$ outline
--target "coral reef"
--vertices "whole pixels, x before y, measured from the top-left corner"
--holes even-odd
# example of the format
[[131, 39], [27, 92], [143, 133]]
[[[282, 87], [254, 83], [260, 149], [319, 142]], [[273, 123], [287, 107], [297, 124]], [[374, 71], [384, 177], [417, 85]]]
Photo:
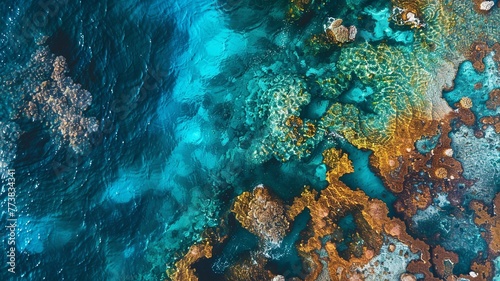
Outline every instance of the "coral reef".
[[212, 255], [212, 251], [213, 247], [207, 242], [203, 243], [205, 244], [196, 244], [192, 245], [187, 253], [183, 258], [176, 262], [175, 266], [176, 270], [172, 273], [170, 273], [170, 278], [174, 281], [186, 281], [184, 280], [197, 281], [198, 279], [195, 270], [190, 267], [197, 261], [202, 258], [210, 258]]
[[89, 92], [81, 88], [81, 85], [74, 83], [72, 79], [67, 76], [68, 69], [65, 58], [61, 56], [56, 57], [48, 51], [48, 47], [41, 47], [36, 52], [31, 59], [29, 69], [40, 70], [35, 79], [42, 80], [34, 89], [30, 94], [30, 98], [27, 102], [23, 110], [26, 116], [34, 121], [41, 121], [47, 124], [53, 132], [58, 131], [60, 136], [69, 143], [72, 148], [76, 153], [81, 154], [87, 151], [90, 144], [89, 139], [91, 134], [97, 132], [99, 124], [94, 117], [85, 117], [83, 113], [91, 105], [92, 97]]
[[488, 45], [484, 42], [474, 42], [470, 47], [470, 49], [465, 54], [466, 59], [470, 61], [473, 65], [474, 69], [475, 69], [480, 72], [483, 72], [485, 68], [485, 65], [483, 61], [484, 59], [491, 51]]
[[[335, 149], [325, 151], [325, 164], [333, 168], [328, 171], [329, 186], [321, 192], [317, 201], [307, 189], [300, 198], [296, 198], [293, 204], [289, 209], [295, 214], [300, 212], [302, 208], [308, 208], [311, 213], [312, 222], [308, 234], [301, 243], [297, 246], [311, 271], [305, 280], [317, 280], [320, 275], [327, 274], [331, 280], [350, 280], [355, 277], [364, 279], [370, 276], [381, 274], [385, 271], [391, 270], [381, 264], [369, 263], [376, 256], [382, 254], [386, 257], [391, 252], [381, 252], [381, 248], [385, 245], [384, 240], [396, 243], [402, 247], [408, 247], [413, 254], [407, 253], [411, 256], [420, 252], [420, 258], [410, 262], [407, 269], [399, 268], [397, 273], [386, 272], [386, 274], [400, 274], [400, 271], [426, 274], [430, 280], [434, 280], [426, 265], [430, 258], [427, 246], [421, 242], [410, 237], [405, 231], [404, 223], [396, 219], [387, 218], [388, 209], [382, 201], [368, 198], [362, 191], [356, 191], [352, 190], [340, 181], [339, 177], [353, 170], [350, 161], [344, 153]], [[352, 216], [356, 225], [356, 229], [351, 237], [345, 237], [340, 230], [339, 225], [345, 216]], [[347, 240], [351, 240], [346, 251], [341, 251], [337, 246]], [[394, 255], [400, 254], [393, 251]]]
[[[484, 124], [483, 128], [482, 126], [482, 131], [486, 131], [488, 127], [488, 126], [492, 126], [497, 134], [500, 134], [500, 115], [495, 115], [497, 116], [487, 116], [480, 119], [480, 123]], [[482, 134], [481, 132], [481, 136], [484, 136], [483, 132]]]
[[326, 130], [339, 132], [350, 142], [359, 148], [369, 149], [375, 151], [371, 162], [380, 172], [385, 181], [394, 192], [400, 192], [405, 171], [399, 162], [413, 149], [415, 141], [426, 132], [433, 133], [432, 125], [433, 111], [438, 110], [437, 116], [452, 110], [446, 105], [429, 106], [429, 99], [424, 99], [429, 90], [424, 87], [428, 84], [421, 79], [432, 75], [419, 66], [412, 54], [400, 49], [381, 44], [376, 48], [363, 44], [359, 46], [342, 50], [339, 67], [339, 71], [348, 77], [356, 76], [362, 83], [374, 89], [374, 93], [370, 98], [370, 111], [350, 104], [334, 103], [318, 124]]
[[249, 127], [251, 131], [255, 133], [253, 144], [249, 150], [249, 158], [256, 163], [261, 163], [273, 156], [282, 161], [288, 160], [293, 156], [300, 158], [306, 156], [310, 153], [310, 149], [318, 142], [320, 136], [316, 132], [316, 126], [312, 121], [299, 119], [301, 107], [308, 104], [310, 100], [310, 96], [305, 89], [305, 82], [301, 79], [296, 77], [284, 75], [273, 76], [269, 75], [255, 77], [248, 85], [248, 91], [251, 93], [247, 100], [245, 108], [246, 116], [246, 123]]
[[[364, 192], [347, 187], [339, 178], [354, 171], [347, 154], [340, 150], [332, 148], [323, 152], [323, 162], [328, 168], [327, 177], [329, 184], [325, 189], [319, 192], [307, 188], [288, 206], [271, 195], [265, 186], [259, 186], [252, 192], [245, 192], [236, 199], [232, 210], [239, 222], [266, 243], [279, 241], [285, 236], [290, 225], [299, 214], [308, 208], [311, 219], [303, 233], [301, 241], [295, 245], [308, 271], [303, 280], [309, 281], [318, 280], [377, 280], [381, 277], [404, 280], [417, 280], [417, 276], [426, 280], [456, 280], [453, 270], [458, 261], [457, 255], [439, 246], [429, 247], [426, 243], [410, 236], [403, 221], [388, 216], [388, 209], [384, 202], [369, 198]], [[265, 268], [267, 261], [265, 252], [257, 251], [247, 256], [233, 265], [226, 275], [227, 280], [268, 280], [282, 277], [276, 276]], [[491, 264], [474, 262], [471, 267], [471, 274], [460, 278], [473, 278], [468, 280], [488, 280], [491, 276]], [[483, 204], [474, 203], [479, 215], [475, 222], [486, 227], [497, 225], [490, 218], [486, 210], [481, 214]], [[342, 228], [345, 220], [352, 220], [349, 224], [355, 227], [348, 232]], [[454, 154], [437, 146], [436, 151], [450, 157]], [[500, 201], [500, 195], [496, 200]]]
[[491, 110], [496, 110], [499, 106], [500, 108], [500, 89], [493, 89], [489, 94], [489, 98], [486, 103], [486, 107]]
[[17, 151], [17, 141], [20, 135], [19, 131], [19, 127], [15, 122], [6, 121], [8, 122], [0, 121], [0, 128], [2, 128], [0, 131], [0, 179], [7, 177], [7, 172], [13, 160], [15, 160]]
[[330, 41], [336, 44], [340, 45], [344, 44], [348, 42], [352, 42], [356, 39], [357, 29], [355, 26], [350, 26], [348, 28], [342, 25], [343, 21], [342, 19], [328, 18], [328, 22], [324, 27], [327, 37]]
[[[272, 197], [264, 186], [258, 186], [252, 193], [246, 192], [239, 196], [233, 206], [233, 211], [241, 224], [265, 241], [275, 241], [282, 238], [290, 222], [306, 208], [311, 212], [311, 219], [302, 241], [297, 246], [303, 260], [307, 264], [310, 271], [304, 280], [317, 280], [323, 276], [331, 280], [347, 280], [351, 278], [360, 278], [368, 280], [374, 276], [409, 276], [413, 273], [423, 273], [430, 278], [426, 280], [435, 280], [428, 271], [430, 256], [428, 246], [406, 234], [404, 222], [388, 218], [388, 209], [382, 201], [368, 198], [362, 191], [353, 191], [338, 179], [343, 175], [353, 171], [352, 165], [346, 154], [336, 149], [330, 149], [324, 152], [324, 163], [329, 166], [328, 176], [329, 186], [319, 194], [306, 188], [300, 196], [295, 198], [291, 206], [287, 206]], [[239, 280], [270, 280], [274, 276], [263, 267], [268, 261], [257, 253], [239, 261], [229, 271], [229, 275]], [[340, 227], [342, 220], [351, 216], [356, 226], [354, 232], [350, 234], [343, 233]], [[346, 250], [341, 249], [343, 244], [347, 244]], [[262, 217], [266, 218], [258, 220], [255, 215]], [[401, 267], [401, 260], [405, 266]]]
[[249, 255], [235, 264], [230, 268], [225, 276], [225, 280], [229, 281], [234, 280], [256, 281], [265, 280], [274, 280], [274, 275], [268, 270], [264, 268], [267, 262], [265, 258], [261, 256], [253, 256]]
[[285, 215], [285, 209], [283, 203], [279, 200], [271, 196], [267, 188], [262, 185], [258, 185], [254, 189], [252, 193], [246, 192], [237, 197], [232, 209], [232, 211], [241, 225], [259, 237], [264, 242], [265, 246], [275, 247], [282, 241], [288, 230], [290, 224]]

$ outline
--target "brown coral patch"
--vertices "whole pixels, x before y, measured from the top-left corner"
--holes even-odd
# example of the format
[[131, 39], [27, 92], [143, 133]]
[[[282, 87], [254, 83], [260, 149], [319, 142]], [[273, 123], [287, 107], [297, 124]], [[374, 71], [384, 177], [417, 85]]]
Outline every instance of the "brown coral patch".
[[489, 98], [486, 103], [486, 107], [491, 110], [496, 110], [499, 106], [500, 108], [500, 89], [493, 89], [489, 94]]
[[[309, 264], [310, 273], [306, 280], [315, 280], [322, 274], [328, 273], [331, 280], [350, 280], [354, 278], [361, 278], [356, 269], [368, 263], [373, 257], [379, 253], [383, 243], [383, 235], [389, 235], [409, 245], [412, 251], [421, 253], [422, 261], [415, 261], [413, 266], [418, 272], [429, 276], [429, 280], [433, 280], [432, 274], [428, 273], [430, 255], [426, 244], [409, 236], [406, 232], [406, 227], [402, 221], [388, 218], [388, 209], [384, 202], [376, 199], [371, 199], [363, 192], [359, 190], [352, 190], [339, 180], [342, 175], [352, 172], [352, 164], [345, 153], [336, 149], [330, 149], [324, 152], [324, 161], [330, 168], [328, 175], [329, 186], [321, 192], [318, 199], [314, 199], [313, 193], [306, 191], [304, 200], [298, 197], [290, 208], [294, 214], [299, 212], [304, 208], [309, 208], [312, 220], [307, 236], [310, 236], [297, 246], [301, 254]], [[335, 244], [343, 239], [338, 223], [343, 218], [350, 215], [353, 217], [356, 227], [353, 240], [359, 241], [360, 246], [349, 245], [347, 252], [341, 253]], [[318, 251], [327, 252], [328, 258], [324, 259], [319, 256]]]
[[277, 244], [282, 240], [288, 230], [290, 224], [285, 215], [285, 206], [281, 201], [270, 194], [267, 188], [259, 184], [252, 192], [245, 192], [236, 198], [231, 211], [235, 214], [236, 218], [241, 224], [245, 228], [263, 240], [264, 242]]
[[[404, 191], [398, 195], [398, 199], [395, 205], [396, 211], [404, 214], [406, 218], [410, 218], [418, 212], [416, 211], [425, 209], [431, 205], [433, 197], [431, 190], [426, 184], [422, 184], [416, 188], [409, 188]], [[419, 180], [418, 184], [426, 181]]]
[[483, 125], [483, 129], [484, 131], [487, 127], [488, 126], [492, 126], [495, 130], [496, 133], [500, 133], [500, 115], [495, 115], [497, 116], [487, 116], [480, 119], [480, 123], [485, 124]]
[[345, 43], [354, 41], [357, 33], [357, 28], [354, 26], [350, 26], [348, 29], [346, 26], [342, 25], [343, 20], [341, 19], [336, 19], [331, 22], [331, 23], [327, 29], [325, 30], [328, 40], [338, 45], [341, 45]]
[[485, 42], [475, 42], [470, 46], [469, 50], [465, 55], [467, 60], [471, 61], [475, 70], [479, 72], [483, 72], [485, 68], [485, 66], [483, 60], [487, 55], [490, 51], [489, 47], [488, 46]]
[[462, 278], [466, 278], [467, 280], [474, 281], [483, 281], [492, 280], [493, 271], [491, 262], [486, 261], [488, 262], [482, 263], [480, 263], [474, 262], [471, 267], [471, 273], [473, 273], [473, 275], [469, 274], [470, 275], [461, 275], [458, 277]]
[[242, 260], [236, 263], [230, 267], [228, 271], [225, 275], [225, 280], [231, 281], [232, 280], [258, 281], [267, 280], [272, 280], [274, 275], [268, 270], [264, 268], [267, 263], [267, 261], [264, 257], [260, 256], [253, 257], [255, 256], [248, 255]]

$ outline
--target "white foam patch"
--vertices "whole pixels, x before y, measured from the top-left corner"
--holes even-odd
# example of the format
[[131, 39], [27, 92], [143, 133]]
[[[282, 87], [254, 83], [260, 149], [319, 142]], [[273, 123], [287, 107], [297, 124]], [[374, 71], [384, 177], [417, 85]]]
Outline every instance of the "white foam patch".
[[48, 216], [40, 219], [31, 219], [28, 217], [19, 217], [17, 222], [18, 224], [18, 235], [16, 241], [16, 247], [19, 251], [33, 254], [37, 253], [41, 253], [47, 248], [60, 248], [67, 244], [72, 238], [76, 237], [75, 230], [70, 228], [67, 224], [53, 217]]

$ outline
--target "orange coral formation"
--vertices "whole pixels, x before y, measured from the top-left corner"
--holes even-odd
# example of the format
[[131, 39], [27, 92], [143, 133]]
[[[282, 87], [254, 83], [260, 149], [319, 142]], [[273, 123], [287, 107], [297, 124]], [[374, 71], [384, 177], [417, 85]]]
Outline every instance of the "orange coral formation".
[[291, 221], [293, 221], [295, 217], [301, 213], [305, 208], [313, 203], [316, 199], [316, 197], [318, 193], [316, 190], [312, 190], [308, 187], [306, 186], [304, 190], [299, 197], [295, 198], [293, 202], [292, 206], [288, 207], [287, 210], [287, 218]]
[[481, 118], [480, 121], [483, 125], [484, 124], [483, 129], [484, 131], [487, 127], [488, 126], [493, 126], [493, 129], [494, 127], [496, 133], [500, 133], [500, 115], [495, 115], [497, 116], [489, 116]]
[[491, 216], [489, 210], [483, 203], [476, 201], [471, 202], [470, 206], [475, 212], [475, 218], [474, 220], [477, 225], [484, 227], [487, 231], [485, 234], [485, 239], [488, 243], [489, 249], [490, 254], [494, 257], [500, 255], [500, 219], [497, 208], [500, 208], [500, 192], [495, 197], [493, 203], [493, 210]]
[[323, 154], [323, 161], [330, 169], [329, 173], [334, 176], [338, 176], [339, 177], [345, 174], [355, 172], [351, 164], [347, 154], [344, 153], [340, 150], [332, 148], [324, 151]]
[[241, 224], [241, 225], [260, 238], [265, 242], [276, 244], [280, 242], [286, 234], [290, 224], [285, 215], [285, 208], [283, 203], [279, 200], [273, 197], [263, 185], [259, 185], [251, 192], [245, 192], [236, 198], [231, 211], [235, 214], [236, 218]]
[[331, 22], [325, 30], [328, 39], [332, 42], [336, 44], [341, 45], [345, 43], [354, 41], [357, 34], [357, 29], [355, 26], [351, 26], [348, 28], [342, 25], [343, 21], [342, 19], [337, 19], [331, 18], [329, 19]]
[[196, 244], [191, 246], [187, 254], [180, 260], [175, 263], [176, 271], [169, 277], [174, 281], [184, 281], [188, 280], [193, 281], [199, 280], [195, 273], [195, 270], [191, 268], [192, 264], [193, 264], [197, 261], [202, 258], [211, 258], [212, 254], [212, 247], [208, 241], [203, 244]]
[[458, 263], [458, 255], [452, 252], [446, 251], [442, 246], [437, 246], [432, 249], [432, 260], [435, 270], [439, 277], [445, 280], [449, 277], [453, 276], [453, 268], [456, 263]]
[[296, 146], [302, 146], [306, 140], [314, 137], [316, 133], [316, 126], [309, 121], [304, 122], [299, 116], [292, 115], [285, 121], [285, 125], [291, 129], [285, 137], [295, 143]]
[[459, 102], [460, 106], [465, 109], [469, 109], [472, 108], [473, 104], [471, 99], [468, 97], [462, 97], [460, 101]]

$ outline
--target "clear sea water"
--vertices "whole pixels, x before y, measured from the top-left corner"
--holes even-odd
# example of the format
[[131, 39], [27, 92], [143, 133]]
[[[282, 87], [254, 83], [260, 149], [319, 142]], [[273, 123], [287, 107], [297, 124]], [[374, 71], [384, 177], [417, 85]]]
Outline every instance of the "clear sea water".
[[[235, 196], [263, 182], [287, 202], [300, 193], [305, 184], [319, 190], [327, 185], [319, 149], [306, 159], [282, 163], [274, 159], [259, 165], [247, 163], [244, 149], [236, 149], [246, 132], [235, 116], [247, 97], [246, 84], [238, 84], [255, 69], [265, 72], [265, 68], [300, 69], [302, 54], [292, 50], [301, 48], [299, 43], [312, 34], [322, 31], [323, 22], [290, 25], [283, 16], [287, 1], [243, 0], [143, 0], [13, 0], [0, 4], [0, 150], [0, 169], [15, 169], [17, 218], [16, 257], [16, 275], [9, 274], [6, 256], [2, 255], [0, 280], [165, 280], [167, 267], [178, 255], [199, 238], [205, 228], [217, 225]], [[46, 45], [52, 54], [65, 57], [68, 63], [69, 76], [92, 94], [92, 104], [83, 115], [96, 117], [99, 122], [99, 131], [91, 136], [89, 148], [82, 154], [75, 154], [71, 147], [61, 141], [45, 122], [32, 122], [18, 111], [37, 78], [30, 74], [30, 57]], [[322, 146], [335, 144], [349, 153], [356, 172], [341, 179], [352, 188], [362, 188], [371, 198], [379, 198], [391, 206], [395, 199], [367, 164], [371, 152], [359, 150], [345, 142], [326, 139]], [[197, 268], [215, 279], [240, 254], [256, 247], [256, 238], [241, 227], [235, 227], [220, 254]], [[373, 1], [373, 12], [366, 23], [359, 21], [360, 36], [368, 41], [390, 40], [394, 44], [413, 44], [411, 32], [392, 32], [385, 22], [389, 11], [384, 1]], [[300, 262], [293, 246], [310, 215], [302, 213], [282, 245], [272, 253], [271, 266], [295, 276], [301, 271]], [[0, 197], [1, 222], [6, 222], [9, 217], [5, 179]], [[327, 106], [329, 101], [317, 100], [318, 106], [303, 114], [319, 117]], [[355, 16], [339, 9], [329, 15], [356, 21]], [[311, 60], [319, 65], [329, 63], [319, 56]], [[286, 64], [277, 66], [273, 60], [279, 56]], [[450, 92], [449, 103], [459, 100]], [[2, 228], [0, 235], [7, 238], [8, 232]], [[461, 73], [470, 70], [468, 65], [461, 67]]]

